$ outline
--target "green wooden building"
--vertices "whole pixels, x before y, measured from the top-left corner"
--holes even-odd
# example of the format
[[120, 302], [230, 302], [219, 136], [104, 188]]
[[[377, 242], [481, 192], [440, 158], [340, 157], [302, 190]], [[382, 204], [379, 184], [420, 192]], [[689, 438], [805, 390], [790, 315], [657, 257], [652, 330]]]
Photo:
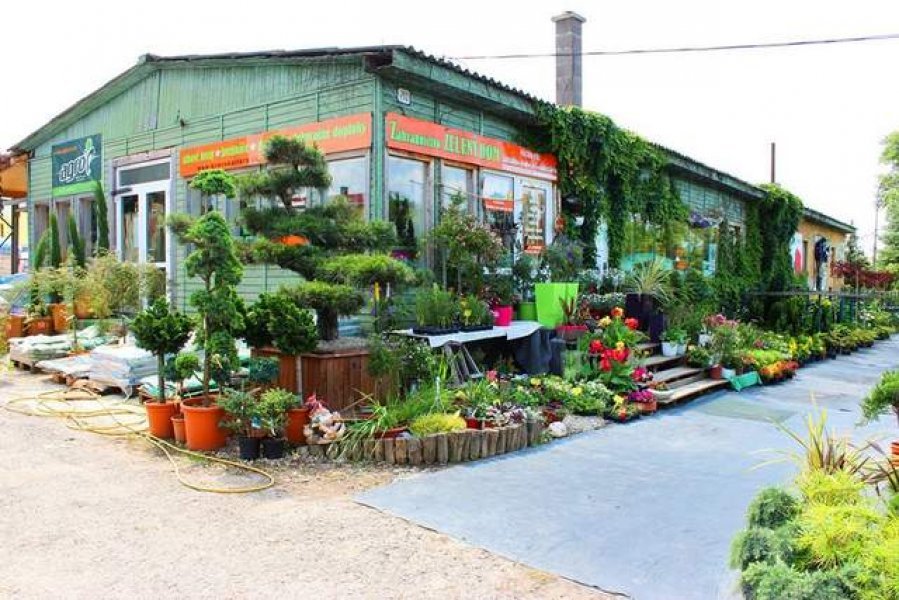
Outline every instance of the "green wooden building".
[[[166, 233], [165, 216], [179, 211], [197, 215], [209, 209], [189, 187], [190, 178], [203, 168], [224, 168], [239, 173], [261, 168], [265, 137], [278, 133], [301, 136], [324, 151], [333, 180], [331, 189], [299, 192], [294, 200], [298, 207], [345, 195], [372, 219], [389, 219], [402, 226], [408, 247], [436, 221], [440, 206], [456, 195], [493, 226], [509, 233], [505, 243], [535, 253], [552, 241], [554, 221], [559, 211], [555, 159], [516, 144], [534, 123], [537, 98], [406, 46], [373, 47], [167, 57], [145, 55], [136, 65], [75, 104], [11, 148], [28, 156], [29, 237], [32, 247], [47, 227], [52, 212], [63, 222], [73, 214], [89, 249], [95, 242], [93, 187], [100, 180], [109, 200], [110, 239], [117, 255], [124, 260], [155, 264], [165, 270], [169, 293], [182, 308], [193, 285], [182, 269], [184, 250]], [[722, 220], [739, 229], [745, 203], [761, 197], [758, 188], [667, 149], [676, 188], [699, 219]], [[671, 257], [674, 264], [689, 260], [707, 270], [714, 269], [715, 239], [705, 228], [684, 231], [684, 254]], [[241, 292], [247, 300], [296, 276], [273, 266], [255, 265], [247, 267]], [[652, 232], [634, 223], [626, 249], [631, 263], [659, 251]], [[239, 200], [218, 199], [211, 202], [238, 226]], [[66, 227], [60, 227], [62, 246], [67, 246]], [[604, 240], [597, 240], [602, 261]]]

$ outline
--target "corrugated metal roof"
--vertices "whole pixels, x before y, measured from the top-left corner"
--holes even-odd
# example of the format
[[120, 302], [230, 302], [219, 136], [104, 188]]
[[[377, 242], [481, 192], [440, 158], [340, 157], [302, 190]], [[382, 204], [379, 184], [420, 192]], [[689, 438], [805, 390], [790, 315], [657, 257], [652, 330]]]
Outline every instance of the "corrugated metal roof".
[[275, 50], [194, 55], [162, 56], [147, 54], [140, 57], [137, 64], [114, 78], [57, 115], [43, 126], [13, 146], [11, 150], [15, 152], [30, 151], [59, 130], [78, 119], [157, 69], [166, 65], [182, 63], [189, 67], [193, 64], [235, 61], [268, 60], [306, 60], [342, 56], [391, 55], [396, 50], [450, 69], [520, 97], [528, 102], [544, 102], [534, 96], [489, 77], [481, 75], [447, 59], [434, 56], [410, 46], [396, 45], [380, 45], [347, 48], [331, 47], [296, 50]]
[[821, 212], [808, 207], [803, 207], [803, 216], [807, 219], [814, 222], [825, 225], [844, 232], [845, 233], [853, 233], [857, 230], [855, 226], [841, 221]]

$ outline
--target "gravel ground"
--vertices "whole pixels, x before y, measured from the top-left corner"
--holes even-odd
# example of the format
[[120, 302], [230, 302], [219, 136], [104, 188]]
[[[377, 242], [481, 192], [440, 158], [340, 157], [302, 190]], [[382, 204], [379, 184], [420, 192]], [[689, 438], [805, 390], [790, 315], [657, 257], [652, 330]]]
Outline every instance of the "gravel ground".
[[[415, 477], [413, 471], [295, 463], [272, 467], [279, 483], [266, 491], [250, 494], [208, 494], [196, 492], [177, 484], [168, 461], [157, 451], [137, 440], [117, 439], [66, 429], [63, 420], [23, 416], [0, 409], [0, 566], [0, 598], [240, 598], [273, 597], [361, 598], [612, 598], [600, 592], [514, 562], [352, 502], [351, 494], [402, 477]], [[61, 388], [48, 382], [46, 377], [12, 371], [0, 372], [0, 406], [17, 396]], [[190, 478], [225, 485], [248, 482], [246, 477], [184, 460], [182, 464]]]

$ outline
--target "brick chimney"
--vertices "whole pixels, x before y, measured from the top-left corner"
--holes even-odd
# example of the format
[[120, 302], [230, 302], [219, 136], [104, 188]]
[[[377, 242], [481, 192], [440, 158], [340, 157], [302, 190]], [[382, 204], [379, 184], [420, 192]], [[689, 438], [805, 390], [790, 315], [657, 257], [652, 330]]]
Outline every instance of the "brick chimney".
[[587, 20], [576, 12], [567, 11], [552, 18], [555, 23], [556, 56], [556, 103], [562, 106], [582, 106], [582, 24]]

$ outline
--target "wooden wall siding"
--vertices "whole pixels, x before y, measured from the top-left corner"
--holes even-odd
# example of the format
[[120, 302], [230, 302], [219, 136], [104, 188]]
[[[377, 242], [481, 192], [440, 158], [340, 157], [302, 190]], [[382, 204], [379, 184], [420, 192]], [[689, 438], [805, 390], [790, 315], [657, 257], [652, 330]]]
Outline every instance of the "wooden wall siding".
[[396, 97], [397, 89], [404, 85], [386, 79], [381, 85], [383, 108], [384, 112], [396, 112], [411, 117], [438, 123], [446, 126], [475, 132], [486, 136], [508, 141], [518, 141], [519, 127], [501, 116], [479, 109], [449, 98], [439, 97], [428, 91], [408, 86], [412, 93], [412, 105], [399, 104]]
[[745, 220], [744, 200], [734, 195], [725, 192], [717, 188], [704, 186], [694, 181], [674, 177], [673, 181], [682, 201], [687, 205], [690, 210], [704, 214], [713, 209], [723, 208], [728, 222], [733, 225], [742, 225]]

